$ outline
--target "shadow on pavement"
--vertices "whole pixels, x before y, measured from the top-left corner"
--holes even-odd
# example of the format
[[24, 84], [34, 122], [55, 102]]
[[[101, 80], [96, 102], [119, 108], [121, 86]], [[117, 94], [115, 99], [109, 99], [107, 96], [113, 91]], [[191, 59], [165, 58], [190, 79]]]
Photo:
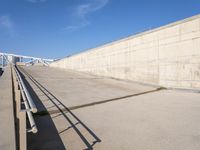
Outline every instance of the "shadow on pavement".
[[[63, 133], [71, 128], [75, 131], [87, 148], [89, 150], [93, 149], [93, 146], [97, 143], [101, 142], [100, 138], [97, 137], [94, 132], [85, 125], [75, 114], [71, 112], [69, 108], [67, 107], [58, 99], [42, 85], [29, 74], [23, 69], [21, 67], [20, 70], [24, 70], [22, 72], [27, 76], [47, 98], [51, 101], [53, 105], [52, 107], [56, 107], [59, 113], [58, 115], [54, 116], [54, 118], [57, 116], [61, 116], [61, 115], [67, 120], [70, 125], [71, 126], [65, 125], [68, 126], [64, 130], [59, 132], [54, 130], [55, 126], [53, 122], [51, 116], [47, 115], [40, 117], [36, 117], [36, 125], [37, 123], [39, 129], [39, 133], [36, 135], [30, 135], [29, 141], [31, 146], [32, 148], [37, 142], [41, 143], [49, 145], [50, 148], [46, 148], [44, 149], [63, 149], [63, 144], [61, 141], [59, 134]], [[77, 125], [81, 125], [91, 136], [94, 139], [92, 143], [88, 140], [77, 126]], [[28, 84], [29, 89], [33, 95], [33, 97], [37, 99], [39, 107], [44, 107], [44, 106], [41, 101], [27, 81], [26, 82], [27, 86]], [[53, 148], [52, 145], [54, 146], [54, 145], [58, 146], [60, 142], [61, 146], [62, 147], [55, 147]], [[76, 123], [72, 123], [74, 122], [71, 120], [76, 120]], [[47, 135], [51, 133], [52, 137]], [[41, 145], [36, 145], [40, 148]], [[45, 140], [42, 142], [40, 142], [40, 140]], [[46, 128], [47, 124], [49, 129]], [[25, 77], [23, 74], [23, 78], [25, 79]], [[31, 145], [31, 143], [36, 143], [33, 145], [34, 144]], [[45, 109], [46, 110], [49, 108]], [[71, 117], [68, 116], [70, 115]]]
[[[34, 117], [38, 129], [38, 133], [34, 134], [32, 133], [28, 133], [27, 138], [27, 149], [32, 150], [47, 150], [45, 149], [51, 150], [49, 149], [56, 150], [54, 149], [64, 150], [66, 149], [63, 143], [55, 126], [52, 119], [49, 115], [44, 115], [46, 116], [38, 116]], [[26, 77], [22, 74], [21, 73], [22, 78], [23, 78], [27, 88], [32, 98], [35, 102], [39, 112], [41, 110], [46, 110], [45, 106], [43, 104], [40, 99], [35, 92], [31, 86], [25, 78]]]
[[1, 67], [0, 70], [0, 77], [3, 73], [3, 71]]

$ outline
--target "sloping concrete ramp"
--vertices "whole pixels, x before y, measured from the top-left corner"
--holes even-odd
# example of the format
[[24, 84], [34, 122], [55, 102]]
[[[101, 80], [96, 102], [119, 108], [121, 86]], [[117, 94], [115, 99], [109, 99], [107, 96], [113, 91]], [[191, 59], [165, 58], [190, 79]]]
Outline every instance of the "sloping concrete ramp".
[[20, 69], [26, 82], [39, 109], [38, 113], [35, 117], [39, 130], [38, 134], [32, 134], [28, 135], [28, 143], [29, 149], [68, 149], [72, 150], [87, 149], [97, 149], [102, 150], [106, 149], [119, 150], [123, 149], [128, 150], [132, 149], [143, 150], [200, 150], [200, 94], [186, 91], [179, 91], [167, 90], [156, 87], [148, 86], [126, 81], [104, 78], [67, 70], [53, 69], [54, 68], [30, 66], [32, 67], [21, 67]]
[[[155, 91], [160, 87], [144, 86], [146, 85], [136, 84], [132, 82], [126, 82], [121, 80], [117, 80], [85, 74], [79, 72], [60, 70], [62, 69], [57, 69], [46, 67], [33, 66], [29, 67], [22, 68], [24, 72], [31, 76], [43, 86], [47, 88], [49, 92], [53, 93], [58, 99], [62, 101], [63, 104], [70, 108], [74, 108], [83, 107], [88, 105], [92, 105], [100, 103], [122, 99], [140, 94], [143, 94], [147, 92], [151, 92]], [[32, 82], [30, 82], [32, 89], [35, 88], [35, 84], [31, 84]], [[53, 106], [50, 112], [54, 110]]]
[[14, 120], [13, 99], [12, 85], [11, 70], [10, 66], [8, 66], [3, 74], [0, 78], [0, 150], [14, 150], [16, 149], [15, 132]]

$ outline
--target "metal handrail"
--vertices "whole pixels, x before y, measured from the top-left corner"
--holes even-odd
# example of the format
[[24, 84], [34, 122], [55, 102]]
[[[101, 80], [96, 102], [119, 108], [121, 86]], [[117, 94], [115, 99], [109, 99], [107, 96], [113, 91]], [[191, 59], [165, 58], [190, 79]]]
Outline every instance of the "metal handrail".
[[17, 69], [16, 70], [16, 66], [14, 66], [14, 68], [19, 80], [19, 83], [21, 83], [21, 88], [27, 98], [28, 102], [30, 106], [31, 111], [34, 113], [38, 112], [37, 111], [37, 109], [28, 91], [19, 73]]
[[37, 109], [27, 89], [20, 75], [18, 70], [17, 69], [15, 65], [13, 65], [14, 69], [16, 73], [17, 78], [19, 85], [22, 97], [24, 101], [25, 109], [26, 112], [31, 126], [31, 130], [30, 128], [29, 132], [37, 133], [38, 130], [36, 124], [32, 115], [32, 111], [33, 113], [37, 112]]

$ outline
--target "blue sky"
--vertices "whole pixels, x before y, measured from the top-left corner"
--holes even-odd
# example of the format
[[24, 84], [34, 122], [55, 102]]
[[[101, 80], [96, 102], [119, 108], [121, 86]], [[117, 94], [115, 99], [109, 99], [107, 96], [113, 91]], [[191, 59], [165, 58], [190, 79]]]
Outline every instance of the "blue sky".
[[109, 42], [122, 38], [147, 29], [157, 27], [182, 19], [195, 15], [200, 13], [200, 0], [0, 0], [0, 51], [4, 52], [48, 58], [60, 58], [86, 50], [100, 45]]

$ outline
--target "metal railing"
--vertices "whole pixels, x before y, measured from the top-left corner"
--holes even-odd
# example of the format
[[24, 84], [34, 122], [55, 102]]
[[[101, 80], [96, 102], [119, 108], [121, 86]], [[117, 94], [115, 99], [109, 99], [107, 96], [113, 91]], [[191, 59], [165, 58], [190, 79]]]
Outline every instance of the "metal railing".
[[35, 57], [29, 56], [20, 55], [5, 53], [1, 53], [0, 51], [0, 63], [2, 68], [3, 68], [9, 64], [12, 63], [16, 64], [18, 61], [19, 65], [20, 63], [24, 65], [33, 65], [37, 63], [40, 63], [44, 65], [45, 66], [49, 66], [50, 63], [55, 61], [57, 59], [48, 59]]
[[[20, 131], [17, 133], [19, 138], [19, 149], [22, 150], [26, 150], [27, 148], [27, 132], [37, 133], [38, 131], [34, 118], [32, 113], [36, 113], [37, 111], [37, 109], [34, 103], [22, 78], [16, 66], [14, 65], [12, 65], [12, 70], [14, 86], [15, 97], [16, 109], [16, 117], [18, 120], [18, 125], [17, 129]], [[27, 129], [27, 124], [29, 122], [30, 126], [31, 127]], [[27, 121], [28, 119], [28, 122]]]

